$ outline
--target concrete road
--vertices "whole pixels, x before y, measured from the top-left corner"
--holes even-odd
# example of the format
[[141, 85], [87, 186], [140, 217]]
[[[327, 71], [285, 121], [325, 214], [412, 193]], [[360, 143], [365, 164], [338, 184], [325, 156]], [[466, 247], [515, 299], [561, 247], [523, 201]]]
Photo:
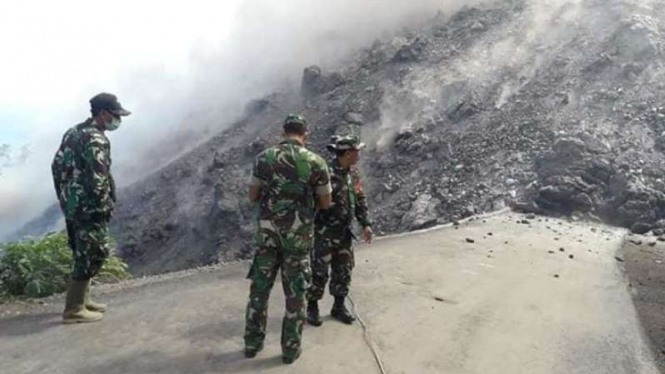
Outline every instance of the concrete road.
[[[380, 240], [358, 249], [352, 291], [359, 313], [369, 328], [369, 334], [388, 373], [560, 374], [585, 373], [657, 373], [649, 347], [643, 338], [626, 282], [615, 257], [625, 233], [617, 229], [541, 218], [518, 224], [521, 215], [505, 214], [452, 227]], [[242, 263], [181, 277], [105, 291], [98, 299], [111, 304], [105, 320], [97, 324], [65, 326], [60, 324], [60, 302], [32, 314], [0, 320], [0, 373], [98, 374], [125, 373], [380, 373], [359, 324], [346, 326], [326, 317], [323, 327], [305, 329], [303, 357], [290, 367], [280, 363], [279, 336], [283, 303], [280, 286], [273, 291], [266, 350], [250, 361], [242, 356], [243, 315], [249, 284], [244, 278], [249, 263]], [[323, 308], [326, 316], [330, 306], [329, 296]]]

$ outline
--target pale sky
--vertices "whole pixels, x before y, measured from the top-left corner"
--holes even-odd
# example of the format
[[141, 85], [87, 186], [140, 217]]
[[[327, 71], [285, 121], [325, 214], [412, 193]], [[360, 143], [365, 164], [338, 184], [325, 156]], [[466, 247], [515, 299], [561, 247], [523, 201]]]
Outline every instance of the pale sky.
[[0, 177], [0, 238], [40, 212], [55, 201], [50, 174], [50, 161], [63, 131], [89, 116], [89, 98], [102, 91], [116, 93], [123, 104], [136, 114], [127, 119], [125, 126], [134, 130], [125, 134], [113, 134], [111, 138], [120, 136], [122, 141], [113, 153], [120, 159], [130, 157], [127, 150], [147, 148], [146, 139], [151, 139], [156, 127], [168, 120], [177, 121], [175, 107], [170, 110], [155, 108], [155, 102], [164, 102], [171, 107], [189, 94], [191, 71], [197, 67], [191, 62], [202, 52], [220, 55], [233, 27], [242, 0], [207, 1], [203, 0], [171, 1], [144, 0], [140, 1], [116, 0], [107, 2], [74, 0], [1, 0], [0, 9], [0, 144], [10, 143], [17, 153], [23, 144], [30, 144], [33, 154], [26, 165], [5, 169]]
[[233, 22], [240, 0], [209, 1], [203, 0], [173, 1], [144, 0], [140, 1], [116, 0], [108, 2], [73, 0], [4, 0], [0, 6], [0, 45], [3, 49], [0, 64], [0, 141], [16, 141], [47, 125], [40, 122], [40, 118], [52, 118], [67, 112], [74, 102], [83, 100], [84, 104], [97, 87], [111, 92], [128, 74], [142, 70], [159, 71], [171, 81], [188, 74], [190, 57], [197, 47], [204, 45], [206, 49], [220, 47], [233, 26]]

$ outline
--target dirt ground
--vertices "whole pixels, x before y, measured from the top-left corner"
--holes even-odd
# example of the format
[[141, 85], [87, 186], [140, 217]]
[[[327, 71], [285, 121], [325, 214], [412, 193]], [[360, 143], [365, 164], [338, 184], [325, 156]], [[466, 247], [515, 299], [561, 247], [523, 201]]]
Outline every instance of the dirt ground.
[[[624, 269], [630, 283], [632, 297], [645, 333], [650, 341], [656, 361], [661, 372], [665, 372], [665, 242], [658, 241], [653, 237], [635, 235], [627, 236], [618, 258], [624, 262]], [[635, 242], [642, 242], [638, 246]]]

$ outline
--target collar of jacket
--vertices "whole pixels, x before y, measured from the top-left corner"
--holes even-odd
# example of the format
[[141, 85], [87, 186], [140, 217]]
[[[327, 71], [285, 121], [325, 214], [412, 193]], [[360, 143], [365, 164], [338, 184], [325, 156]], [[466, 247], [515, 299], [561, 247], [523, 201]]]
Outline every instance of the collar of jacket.
[[305, 146], [298, 141], [294, 139], [288, 138], [287, 138], [280, 142], [280, 144], [285, 145], [283, 144], [295, 145], [303, 147]]
[[100, 127], [99, 125], [93, 117], [89, 118], [84, 122], [84, 126], [87, 127], [91, 127], [96, 129], [100, 129]]

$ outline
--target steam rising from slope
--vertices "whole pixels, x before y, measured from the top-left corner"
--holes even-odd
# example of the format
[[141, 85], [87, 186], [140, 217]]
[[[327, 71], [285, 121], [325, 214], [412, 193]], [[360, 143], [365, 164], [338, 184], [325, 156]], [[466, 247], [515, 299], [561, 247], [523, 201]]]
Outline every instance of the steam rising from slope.
[[[453, 62], [437, 69], [428, 67], [422, 70], [414, 70], [401, 85], [388, 84], [385, 88], [386, 93], [382, 107], [382, 121], [378, 131], [366, 130], [364, 136], [373, 140], [377, 149], [382, 150], [390, 146], [397, 133], [407, 129], [417, 122], [423, 123], [461, 102], [477, 99], [459, 96], [462, 91], [473, 91], [485, 100], [492, 99], [496, 108], [500, 108], [533, 79], [535, 74], [544, 66], [548, 66], [559, 53], [575, 38], [586, 38], [588, 45], [597, 45], [623, 26], [635, 29], [636, 38], [631, 38], [631, 32], [614, 41], [614, 45], [607, 48], [616, 48], [625, 56], [634, 56], [653, 46], [644, 46], [645, 41], [639, 28], [647, 27], [649, 32], [657, 34], [656, 20], [652, 18], [654, 1], [648, 0], [612, 1], [556, 0], [551, 1], [527, 0], [522, 3], [526, 10], [523, 16], [517, 17], [501, 28], [495, 27], [465, 53], [461, 53]], [[601, 57], [592, 54], [601, 51], [589, 51], [576, 57], [581, 60]], [[497, 98], [488, 90], [500, 83], [501, 89]], [[560, 111], [565, 112], [575, 111], [577, 104], [572, 96], [572, 105]], [[485, 27], [481, 22], [468, 26], [482, 32]], [[595, 4], [605, 4], [600, 13]], [[434, 122], [441, 122], [442, 118], [434, 118]]]
[[401, 28], [434, 16], [437, 11], [453, 12], [461, 6], [482, 2], [426, 0], [411, 1], [385, 0], [312, 2], [307, 0], [288, 0], [277, 2], [265, 0], [195, 1], [181, 3], [117, 1], [112, 9], [81, 1], [58, 2], [57, 6], [25, 1], [0, 15], [0, 23], [9, 48], [6, 54], [16, 59], [1, 75], [5, 89], [0, 95], [3, 106], [32, 119], [24, 124], [3, 122], [0, 126], [29, 126], [33, 157], [23, 166], [6, 169], [0, 180], [0, 239], [55, 202], [50, 173], [50, 161], [64, 130], [88, 117], [87, 99], [101, 91], [109, 91], [118, 95], [123, 105], [134, 112], [119, 131], [111, 135], [116, 178], [121, 186], [139, 179], [231, 123], [240, 113], [246, 101], [270, 92], [297, 86], [303, 67], [315, 63], [332, 70], [353, 51], [384, 35], [398, 32]]

